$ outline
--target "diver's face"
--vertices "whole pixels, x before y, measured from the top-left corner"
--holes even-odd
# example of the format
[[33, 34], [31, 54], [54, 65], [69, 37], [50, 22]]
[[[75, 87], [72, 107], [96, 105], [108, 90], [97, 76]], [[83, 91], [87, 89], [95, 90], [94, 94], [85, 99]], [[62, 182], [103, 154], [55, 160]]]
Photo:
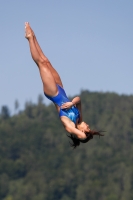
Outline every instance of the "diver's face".
[[84, 130], [87, 131], [91, 130], [90, 129], [89, 125], [88, 124], [84, 122], [83, 127], [84, 125]]
[[84, 122], [82, 122], [79, 126], [79, 130], [83, 131], [81, 132], [86, 132], [90, 131], [90, 128], [88, 124]]

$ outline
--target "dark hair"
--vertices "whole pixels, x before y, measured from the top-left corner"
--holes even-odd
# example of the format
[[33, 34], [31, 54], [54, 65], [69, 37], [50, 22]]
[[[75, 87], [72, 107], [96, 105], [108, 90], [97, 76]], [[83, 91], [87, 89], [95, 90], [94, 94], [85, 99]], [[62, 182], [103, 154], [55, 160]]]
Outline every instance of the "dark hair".
[[87, 137], [86, 139], [82, 140], [79, 139], [74, 137], [71, 133], [70, 136], [66, 135], [72, 140], [73, 143], [70, 143], [71, 147], [75, 148], [74, 149], [78, 146], [80, 145], [80, 141], [82, 143], [86, 143], [90, 140], [93, 139], [94, 134], [95, 135], [99, 135], [100, 138], [100, 136], [104, 136], [104, 135], [100, 133], [105, 131], [100, 131], [90, 130], [89, 132], [85, 132], [85, 133]]

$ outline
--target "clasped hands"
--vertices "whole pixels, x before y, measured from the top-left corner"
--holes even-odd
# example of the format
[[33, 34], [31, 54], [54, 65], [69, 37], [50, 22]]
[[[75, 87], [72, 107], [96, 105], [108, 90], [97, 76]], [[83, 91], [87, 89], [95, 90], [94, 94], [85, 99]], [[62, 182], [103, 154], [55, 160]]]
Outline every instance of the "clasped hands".
[[73, 103], [71, 102], [68, 102], [64, 103], [61, 107], [61, 109], [68, 109], [72, 107], [73, 105]]

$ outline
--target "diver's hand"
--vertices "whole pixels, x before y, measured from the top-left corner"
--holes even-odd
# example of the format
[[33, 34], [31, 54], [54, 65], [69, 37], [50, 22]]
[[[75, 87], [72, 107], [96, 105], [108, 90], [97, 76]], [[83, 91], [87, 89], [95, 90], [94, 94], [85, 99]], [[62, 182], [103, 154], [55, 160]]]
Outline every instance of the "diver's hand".
[[73, 105], [73, 103], [71, 102], [68, 102], [64, 103], [61, 107], [61, 109], [68, 109], [72, 107]]

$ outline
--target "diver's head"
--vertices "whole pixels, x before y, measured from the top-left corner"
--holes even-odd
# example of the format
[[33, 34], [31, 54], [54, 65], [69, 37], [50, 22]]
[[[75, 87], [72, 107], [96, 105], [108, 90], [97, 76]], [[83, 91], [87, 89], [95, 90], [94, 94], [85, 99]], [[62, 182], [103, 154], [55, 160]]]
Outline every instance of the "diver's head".
[[89, 125], [84, 122], [82, 122], [77, 125], [77, 129], [85, 133], [86, 137], [86, 138], [81, 140], [81, 139], [78, 138], [71, 134], [69, 135], [71, 136], [67, 136], [72, 140], [72, 143], [69, 144], [74, 148], [75, 148], [81, 144], [79, 143], [86, 143], [90, 140], [93, 139], [94, 134], [95, 135], [104, 136], [104, 135], [100, 133], [105, 131], [99, 131], [91, 130], [89, 126]]
[[88, 124], [83, 121], [81, 123], [77, 124], [77, 129], [83, 132], [89, 132], [90, 130], [90, 128]]

